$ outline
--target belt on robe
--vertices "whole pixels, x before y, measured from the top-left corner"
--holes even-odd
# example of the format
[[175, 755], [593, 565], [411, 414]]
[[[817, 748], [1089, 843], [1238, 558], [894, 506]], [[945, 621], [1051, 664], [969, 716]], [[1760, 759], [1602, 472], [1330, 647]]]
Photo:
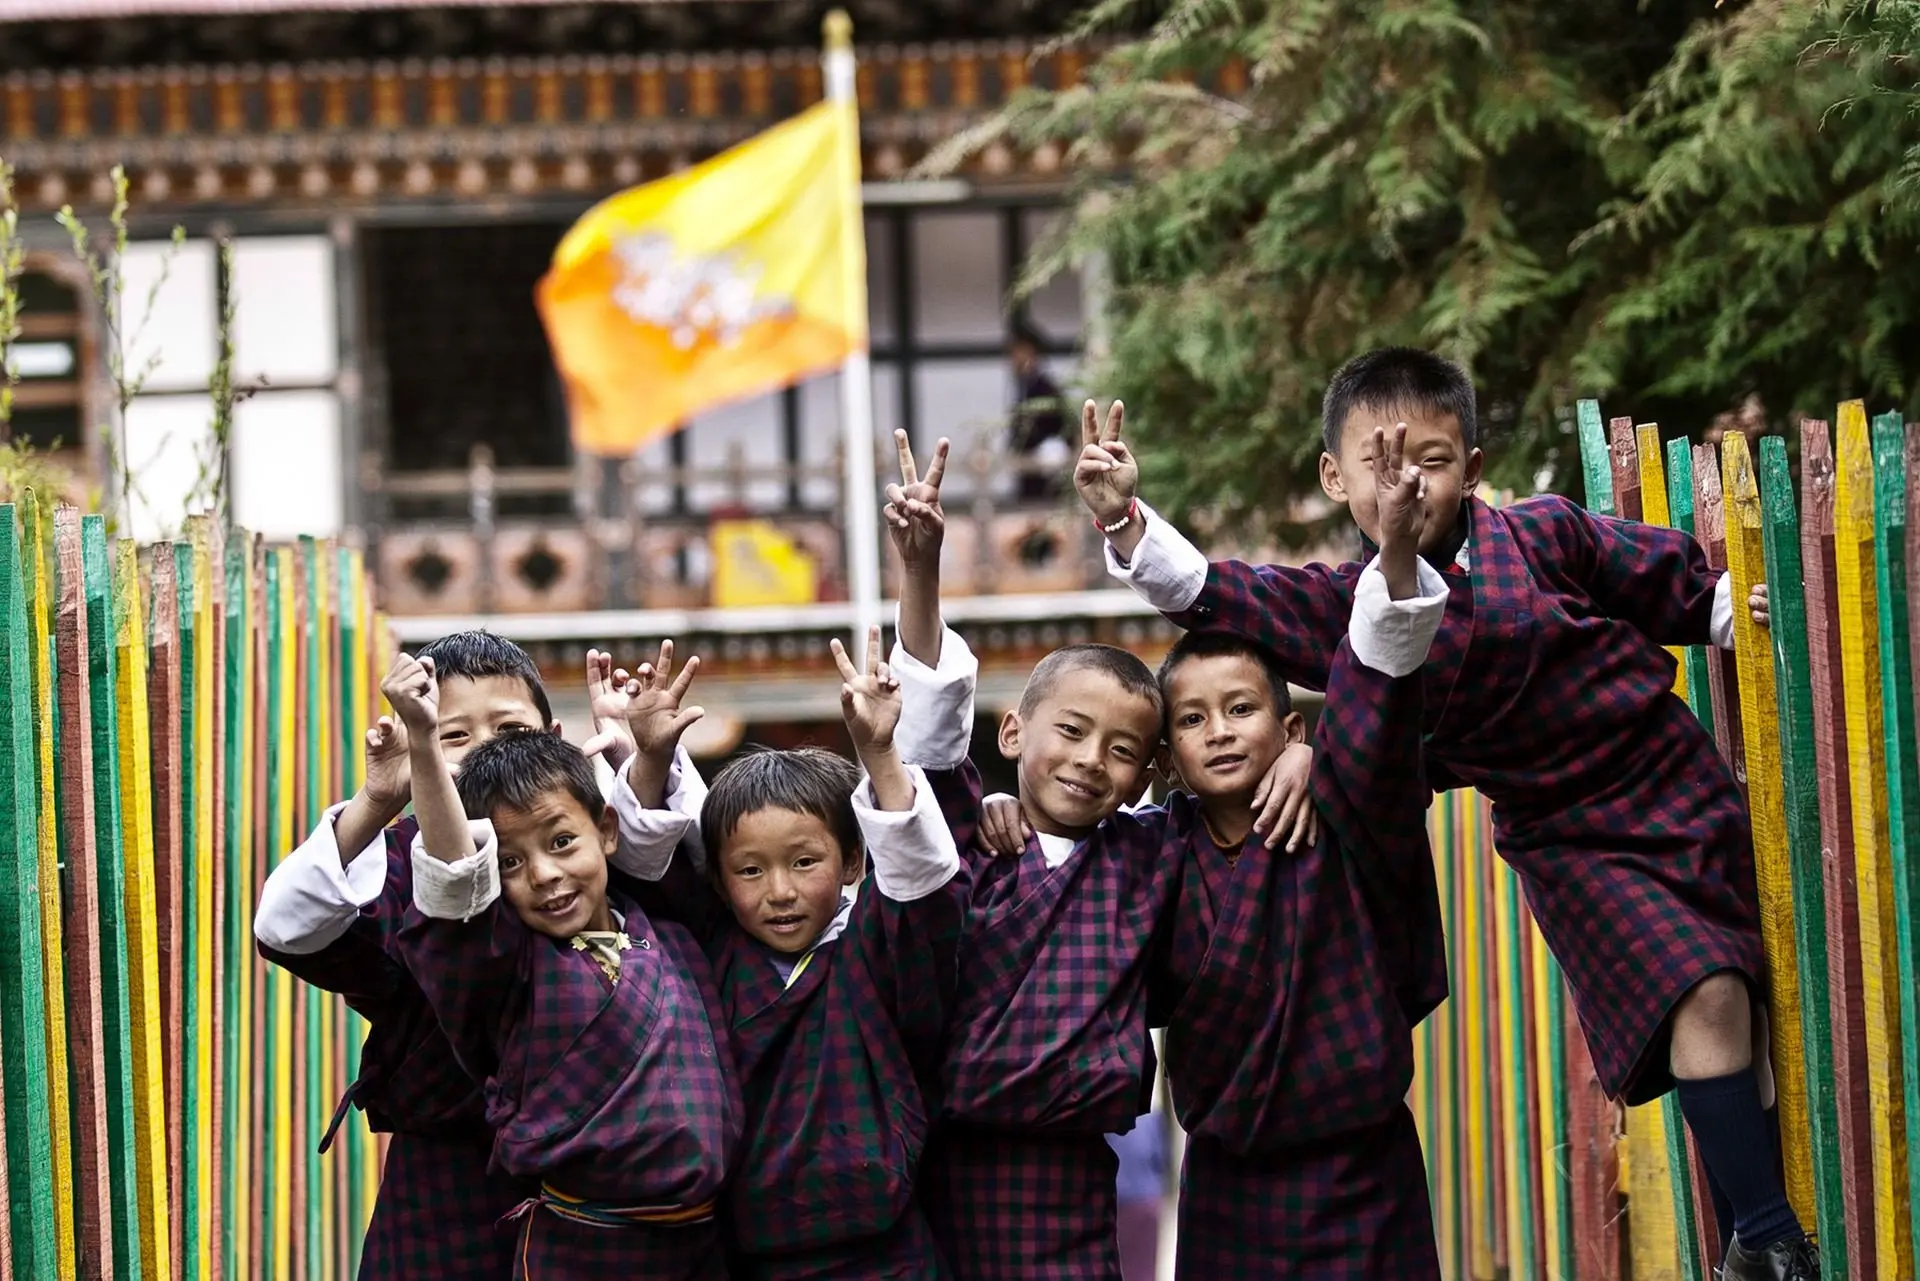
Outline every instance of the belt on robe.
[[541, 1206], [565, 1219], [590, 1226], [610, 1228], [653, 1226], [673, 1227], [706, 1222], [714, 1217], [716, 1202], [711, 1200], [692, 1206], [625, 1205], [576, 1197], [558, 1190], [543, 1181], [538, 1195], [525, 1200], [506, 1216], [506, 1220], [516, 1219]]

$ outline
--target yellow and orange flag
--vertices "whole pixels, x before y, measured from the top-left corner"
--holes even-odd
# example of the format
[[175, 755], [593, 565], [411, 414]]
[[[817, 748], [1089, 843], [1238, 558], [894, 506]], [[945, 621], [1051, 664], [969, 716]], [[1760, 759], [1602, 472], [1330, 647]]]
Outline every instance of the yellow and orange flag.
[[845, 233], [861, 219], [857, 171], [849, 182], [838, 150], [857, 137], [857, 110], [852, 102], [826, 101], [691, 169], [608, 198], [585, 214], [562, 240], [535, 297], [569, 400], [574, 441], [585, 453], [623, 458], [697, 414], [837, 367], [867, 344], [863, 238]]

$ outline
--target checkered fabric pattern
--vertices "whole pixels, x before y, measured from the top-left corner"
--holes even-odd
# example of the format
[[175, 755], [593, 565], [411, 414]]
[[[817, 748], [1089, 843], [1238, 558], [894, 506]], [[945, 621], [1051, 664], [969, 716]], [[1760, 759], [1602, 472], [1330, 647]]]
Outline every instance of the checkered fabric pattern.
[[1180, 860], [1163, 855], [1166, 811], [1148, 809], [1109, 818], [1068, 861], [1049, 869], [1036, 840], [1020, 858], [992, 858], [977, 844], [982, 788], [977, 770], [966, 764], [926, 774], [964, 858], [974, 871], [974, 889], [942, 1092], [943, 1118], [922, 1172], [923, 1202], [955, 1277], [968, 1281], [996, 1278], [1116, 1277], [1114, 1158], [1101, 1135], [1128, 1129], [1148, 1106], [1155, 1061], [1147, 1024], [1147, 960], [1169, 928]]
[[920, 1177], [926, 1214], [954, 1277], [961, 1281], [1113, 1281], [1120, 1276], [1117, 1237], [1117, 1157], [1102, 1135], [1040, 1130], [1010, 1130], [947, 1123], [937, 1129]]
[[730, 1265], [733, 1281], [946, 1281], [950, 1276], [918, 1201], [910, 1202], [889, 1228], [878, 1235], [836, 1242], [816, 1248], [767, 1255], [733, 1256]]
[[718, 1224], [713, 1219], [679, 1226], [638, 1225], [614, 1228], [584, 1227], [543, 1209], [531, 1209], [510, 1226], [515, 1232], [511, 1277], [519, 1281], [730, 1281]]
[[1141, 1100], [1155, 1070], [1146, 1017], [1147, 957], [1169, 924], [1180, 860], [1161, 856], [1168, 816], [1159, 807], [1115, 815], [1100, 825], [1081, 849], [1059, 867], [1049, 868], [1035, 839], [1020, 858], [993, 858], [977, 846], [982, 784], [971, 762], [925, 773], [976, 880], [967, 936], [962, 946], [958, 993], [944, 1091], [944, 1115], [969, 1123], [1010, 1129], [1057, 1128], [1090, 1135], [1125, 1131], [1145, 1108]]
[[1402, 1104], [1392, 1117], [1367, 1129], [1256, 1160], [1232, 1155], [1212, 1139], [1194, 1138], [1187, 1147], [1182, 1171], [1176, 1268], [1176, 1281], [1437, 1281], [1440, 1273], [1422, 1151], [1413, 1119]]
[[[502, 900], [467, 922], [430, 920], [410, 906], [397, 945], [440, 1019], [457, 1056], [474, 1074], [485, 1073], [488, 1118], [495, 1128], [494, 1161], [510, 1173], [543, 1180], [567, 1195], [631, 1206], [690, 1208], [716, 1199], [741, 1134], [742, 1108], [727, 1042], [711, 1030], [723, 1024], [707, 958], [689, 932], [674, 923], [654, 925], [634, 902], [609, 891], [633, 946], [623, 953], [619, 982], [611, 983], [593, 958], [530, 930]], [[567, 1275], [565, 1260], [598, 1258], [603, 1237], [633, 1238], [634, 1259], [644, 1259], [655, 1236], [677, 1242], [693, 1239], [692, 1229], [584, 1226], [538, 1208], [527, 1215], [517, 1267], [533, 1275]]]
[[460, 1066], [426, 998], [392, 945], [412, 895], [410, 849], [418, 827], [410, 815], [385, 831], [387, 878], [379, 899], [365, 908], [341, 938], [317, 952], [296, 955], [255, 944], [263, 958], [318, 988], [341, 996], [370, 1023], [356, 1080], [352, 1082], [320, 1146], [329, 1146], [349, 1104], [363, 1108], [372, 1129], [393, 1134], [362, 1256], [361, 1280], [431, 1276], [458, 1281], [495, 1281], [509, 1269], [513, 1234], [499, 1223], [531, 1190], [531, 1184], [499, 1173], [486, 1174], [492, 1141], [479, 1084]]
[[1171, 993], [1165, 1048], [1174, 1104], [1184, 1129], [1238, 1156], [1285, 1149], [1377, 1125], [1400, 1112], [1413, 1072], [1411, 1029], [1446, 993], [1446, 967], [1434, 873], [1422, 815], [1428, 795], [1419, 770], [1421, 686], [1418, 676], [1395, 680], [1361, 666], [1344, 644], [1335, 663], [1311, 780], [1323, 830], [1313, 847], [1291, 854], [1268, 852], [1253, 833], [1233, 863], [1214, 845], [1190, 797], [1174, 797], [1172, 828], [1183, 838], [1185, 872], [1165, 967], [1155, 984]]
[[379, 1193], [363, 1246], [359, 1281], [431, 1277], [462, 1281], [498, 1281], [512, 1270], [516, 1236], [514, 1225], [504, 1220], [534, 1189], [534, 1184], [489, 1170], [492, 1142], [491, 1131], [477, 1127], [455, 1138], [397, 1131], [389, 1142]]
[[[1633, 1104], [1671, 1088], [1664, 1050], [1666, 1017], [1680, 997], [1714, 971], [1737, 970], [1758, 986], [1764, 975], [1750, 837], [1743, 801], [1709, 734], [1671, 693], [1674, 661], [1658, 647], [1707, 642], [1717, 578], [1689, 535], [1591, 515], [1560, 498], [1544, 497], [1497, 509], [1469, 502], [1471, 574], [1451, 572], [1447, 616], [1425, 667], [1428, 778], [1437, 786], [1472, 785], [1493, 799], [1496, 848], [1521, 876], [1531, 909], [1568, 978], [1602, 1086]], [[1293, 570], [1216, 561], [1196, 605], [1173, 621], [1243, 633], [1277, 650], [1294, 682], [1320, 689], [1346, 626], [1358, 566]]]
[[893, 1272], [902, 1248], [896, 1230], [903, 1218], [918, 1221], [912, 1202], [914, 1179], [932, 1122], [920, 1082], [937, 1075], [940, 1040], [953, 1000], [971, 879], [965, 866], [942, 890], [905, 905], [887, 899], [871, 879], [863, 887], [844, 933], [818, 949], [789, 987], [759, 944], [728, 917], [714, 945], [714, 965], [739, 1067], [747, 1119], [746, 1145], [727, 1193], [731, 1245], [753, 1276], [939, 1276], [932, 1253], [913, 1272]]

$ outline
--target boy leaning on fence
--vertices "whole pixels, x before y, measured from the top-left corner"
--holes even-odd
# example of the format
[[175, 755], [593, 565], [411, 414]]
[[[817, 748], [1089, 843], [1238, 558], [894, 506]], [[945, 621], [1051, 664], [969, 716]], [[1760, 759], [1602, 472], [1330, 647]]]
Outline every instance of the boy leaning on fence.
[[[1749, 822], [1739, 791], [1711, 736], [1672, 692], [1674, 664], [1661, 645], [1731, 644], [1733, 604], [1727, 577], [1713, 572], [1687, 533], [1593, 515], [1551, 494], [1497, 509], [1470, 495], [1481, 472], [1473, 384], [1458, 366], [1427, 352], [1391, 347], [1354, 359], [1333, 378], [1323, 404], [1322, 489], [1350, 509], [1373, 556], [1379, 521], [1371, 481], [1376, 427], [1404, 423], [1406, 453], [1426, 474], [1428, 516], [1419, 551], [1450, 588], [1445, 619], [1424, 670], [1426, 762], [1435, 789], [1474, 786], [1494, 801], [1495, 846], [1520, 877], [1539, 927], [1566, 975], [1602, 1087], [1633, 1105], [1676, 1089], [1729, 1241], [1725, 1278], [1799, 1281], [1820, 1276], [1818, 1254], [1787, 1202], [1779, 1172], [1776, 1132], [1761, 1101], [1772, 1090], [1761, 1012], [1765, 979]], [[1121, 435], [1123, 408], [1115, 403], [1103, 428], [1090, 401], [1084, 410], [1079, 492], [1107, 539], [1110, 571], [1180, 626], [1238, 631], [1272, 650], [1290, 682], [1322, 690], [1349, 618], [1363, 563], [1290, 567], [1212, 561], [1135, 498], [1139, 471]], [[1747, 603], [1758, 623], [1767, 621], [1763, 589]]]
[[[362, 1254], [362, 1279], [424, 1277], [487, 1281], [509, 1275], [513, 1237], [500, 1221], [530, 1194], [525, 1183], [488, 1170], [494, 1134], [486, 1124], [480, 1087], [459, 1065], [424, 995], [395, 950], [396, 935], [413, 894], [409, 853], [418, 825], [405, 811], [412, 794], [406, 730], [392, 717], [382, 717], [367, 733], [367, 781], [352, 798], [329, 808], [309, 839], [276, 865], [262, 892], [253, 927], [261, 956], [314, 986], [339, 995], [370, 1024], [357, 1077], [341, 1100], [320, 1145], [328, 1146], [351, 1105], [362, 1107], [373, 1130], [391, 1132], [383, 1176]], [[559, 731], [536, 666], [520, 647], [489, 632], [452, 633], [422, 648], [416, 657], [435, 666], [440, 681], [439, 740], [449, 766], [503, 733]], [[588, 744], [618, 767], [630, 751], [619, 714], [627, 674], [613, 672], [610, 659], [592, 651], [587, 674], [600, 734]]]

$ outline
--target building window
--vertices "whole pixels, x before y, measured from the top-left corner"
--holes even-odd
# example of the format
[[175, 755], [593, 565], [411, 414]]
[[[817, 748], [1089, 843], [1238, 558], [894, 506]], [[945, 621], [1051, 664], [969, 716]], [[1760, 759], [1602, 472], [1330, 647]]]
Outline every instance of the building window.
[[[530, 484], [500, 491], [499, 516], [565, 516], [573, 499], [572, 453], [564, 400], [532, 298], [566, 224], [533, 223], [369, 228], [363, 230], [372, 382], [369, 443], [391, 481], [385, 515], [400, 521], [463, 518], [467, 499], [459, 484], [421, 484], [428, 475], [465, 472], [476, 445], [489, 446], [497, 469], [519, 469]], [[1001, 443], [1015, 396], [1007, 348], [1015, 324], [1034, 334], [1057, 380], [1070, 376], [1081, 344], [1079, 281], [1065, 274], [1010, 316], [1007, 304], [1019, 265], [1055, 210], [1029, 202], [948, 207], [876, 207], [866, 213], [875, 433], [882, 445], [902, 426], [923, 451], [944, 434], [969, 456]], [[639, 451], [640, 511], [654, 518], [703, 518], [716, 513], [832, 512], [839, 507], [840, 376], [836, 374], [698, 415], [680, 431]], [[955, 497], [970, 497], [975, 473], [965, 468], [952, 474]], [[1005, 476], [995, 482], [997, 496], [1010, 497], [1013, 483]]]
[[[177, 536], [187, 513], [205, 503], [213, 476], [223, 465], [235, 522], [274, 540], [338, 534], [344, 522], [343, 440], [338, 388], [340, 365], [334, 245], [323, 235], [236, 238], [230, 274], [222, 272], [216, 246], [209, 240], [131, 244], [122, 265], [128, 311], [122, 326], [127, 370], [150, 372], [126, 414], [122, 456], [132, 475], [130, 526], [142, 542]], [[213, 404], [207, 390], [218, 355], [218, 318], [227, 299], [233, 300], [234, 379], [241, 392], [223, 460], [212, 439]]]
[[9, 440], [42, 451], [83, 452], [88, 435], [86, 392], [92, 354], [87, 345], [79, 290], [45, 271], [34, 270], [30, 262], [18, 281], [20, 335], [10, 348], [19, 380], [14, 389], [10, 424], [0, 425], [0, 442]]

